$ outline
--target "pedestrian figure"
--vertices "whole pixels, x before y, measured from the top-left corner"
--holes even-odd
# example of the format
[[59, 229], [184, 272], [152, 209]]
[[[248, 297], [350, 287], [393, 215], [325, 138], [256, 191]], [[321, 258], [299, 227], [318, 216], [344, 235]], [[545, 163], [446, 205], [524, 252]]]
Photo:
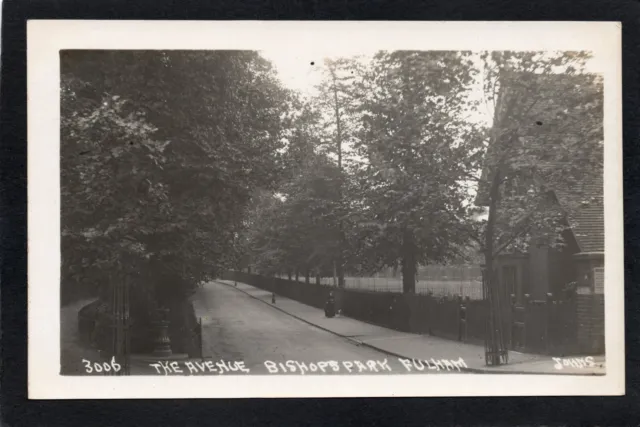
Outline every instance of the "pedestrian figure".
[[328, 298], [328, 299], [325, 305], [325, 316], [329, 318], [333, 318], [335, 315], [335, 302], [333, 294], [333, 292], [330, 292]]
[[272, 301], [271, 301], [274, 305], [276, 302], [276, 300], [275, 293], [272, 293]]

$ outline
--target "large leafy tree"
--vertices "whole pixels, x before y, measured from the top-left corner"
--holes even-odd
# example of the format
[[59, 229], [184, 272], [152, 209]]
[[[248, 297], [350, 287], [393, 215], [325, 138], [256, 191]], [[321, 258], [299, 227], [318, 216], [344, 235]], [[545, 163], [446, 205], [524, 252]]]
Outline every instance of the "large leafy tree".
[[180, 294], [208, 275], [215, 275], [230, 262], [243, 211], [250, 198], [251, 189], [273, 183], [279, 170], [278, 152], [286, 91], [281, 88], [268, 63], [255, 52], [243, 51], [190, 52], [174, 51], [62, 51], [61, 56], [62, 71], [61, 134], [63, 282], [73, 280], [73, 273], [117, 280], [133, 280], [138, 284], [145, 284], [150, 294], [161, 300]]
[[348, 261], [352, 252], [349, 243], [349, 231], [348, 216], [351, 204], [348, 193], [350, 156], [358, 129], [358, 110], [361, 100], [357, 93], [357, 84], [362, 81], [364, 68], [358, 57], [347, 58], [343, 57], [336, 58], [326, 58], [322, 64], [323, 78], [317, 88], [318, 93], [314, 101], [320, 115], [321, 137], [318, 145], [321, 150], [335, 160], [339, 176], [336, 182], [338, 203], [335, 211], [336, 231], [335, 236], [336, 244], [333, 261], [335, 278], [339, 287], [345, 287], [345, 269], [350, 268]]
[[418, 263], [444, 262], [459, 254], [459, 249], [469, 236], [464, 219], [469, 208], [469, 195], [464, 186], [464, 175], [468, 170], [470, 159], [469, 150], [481, 136], [465, 117], [473, 106], [467, 95], [473, 78], [474, 67], [469, 54], [462, 52], [436, 52], [397, 51], [377, 53], [372, 66], [359, 88], [361, 127], [356, 146], [363, 161], [358, 172], [362, 198], [361, 233], [364, 237], [363, 252], [374, 266], [402, 264], [403, 292], [411, 293], [415, 291], [416, 272]]

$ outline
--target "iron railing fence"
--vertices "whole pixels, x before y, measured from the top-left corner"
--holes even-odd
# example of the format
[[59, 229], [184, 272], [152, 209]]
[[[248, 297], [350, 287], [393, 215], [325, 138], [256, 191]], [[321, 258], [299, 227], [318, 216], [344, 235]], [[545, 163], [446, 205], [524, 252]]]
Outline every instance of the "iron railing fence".
[[[502, 298], [497, 306], [498, 311], [492, 313], [490, 299], [500, 294], [489, 286], [485, 286], [486, 298], [477, 300], [462, 297], [440, 298], [435, 295], [399, 295], [395, 293], [375, 292], [359, 289], [339, 289], [324, 285], [317, 285], [312, 278], [307, 285], [304, 276], [297, 281], [284, 278], [267, 277], [234, 271], [224, 273], [223, 279], [245, 283], [317, 308], [323, 308], [330, 292], [334, 293], [338, 305], [343, 315], [381, 326], [412, 333], [425, 334], [486, 346], [487, 358], [493, 362], [508, 363], [508, 351], [521, 351], [540, 354], [581, 354], [578, 347], [578, 338], [577, 312], [593, 305], [603, 311], [602, 297], [598, 302], [590, 300], [603, 295], [579, 295], [577, 299], [567, 300], [553, 296], [544, 301], [533, 301], [528, 299], [520, 306], [508, 298]], [[504, 323], [503, 329], [493, 327], [499, 322]], [[592, 351], [603, 351], [602, 347]]]

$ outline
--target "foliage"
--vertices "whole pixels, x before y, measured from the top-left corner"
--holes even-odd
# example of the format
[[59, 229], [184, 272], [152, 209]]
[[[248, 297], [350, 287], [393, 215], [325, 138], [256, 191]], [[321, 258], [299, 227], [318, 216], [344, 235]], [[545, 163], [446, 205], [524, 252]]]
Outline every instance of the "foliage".
[[255, 195], [253, 204], [247, 215], [246, 248], [250, 252], [254, 265], [264, 273], [271, 274], [286, 272], [320, 273], [327, 274], [339, 245], [338, 218], [340, 212], [339, 183], [341, 175], [337, 166], [330, 161], [324, 153], [316, 152], [321, 143], [320, 119], [318, 110], [298, 99], [294, 102], [298, 108], [291, 121], [291, 127], [287, 133], [282, 176], [275, 194], [262, 192]]
[[541, 238], [549, 245], [559, 247], [566, 244], [563, 231], [569, 229], [575, 213], [596, 200], [592, 200], [594, 184], [602, 181], [603, 137], [603, 92], [602, 83], [598, 76], [579, 73], [586, 57], [584, 53], [563, 52], [543, 57], [530, 53], [495, 52], [485, 55], [485, 90], [496, 98], [494, 122], [479, 184], [479, 201], [489, 207], [489, 220], [478, 225], [487, 265], [500, 253], [506, 251], [526, 251], [532, 237]]
[[398, 51], [378, 53], [364, 81], [359, 85], [361, 128], [356, 148], [364, 160], [357, 171], [362, 189], [365, 222], [361, 225], [369, 258], [373, 257], [373, 264], [393, 266], [402, 263], [405, 290], [411, 293], [415, 286], [415, 272], [418, 263], [444, 262], [459, 254], [460, 245], [464, 244], [468, 236], [465, 219], [471, 206], [463, 183], [467, 170], [475, 158], [469, 151], [482, 135], [465, 117], [474, 106], [467, 96], [474, 74], [473, 64], [468, 54], [463, 52], [424, 52]]
[[[258, 53], [249, 51], [181, 52], [124, 51], [120, 52], [62, 52], [62, 214], [63, 280], [128, 280], [153, 284], [151, 291], [183, 292], [200, 280], [225, 269], [252, 265], [264, 273], [338, 274], [372, 272], [387, 266], [402, 266], [405, 292], [413, 292], [417, 265], [473, 259], [482, 250], [488, 267], [500, 252], [525, 249], [532, 235], [559, 236], [572, 222], [572, 212], [592, 201], [582, 198], [602, 167], [602, 86], [596, 77], [579, 74], [585, 53], [493, 52], [489, 53], [396, 51], [378, 52], [368, 63], [357, 58], [327, 59], [317, 97], [308, 100], [282, 88], [270, 66]], [[482, 105], [470, 95], [479, 82], [495, 116], [491, 129], [474, 119]], [[488, 207], [488, 220], [477, 221], [478, 204]]]
[[[287, 93], [280, 86], [268, 63], [255, 52], [107, 51], [63, 51], [61, 55], [62, 73], [61, 104], [62, 246], [71, 249], [63, 252], [63, 281], [70, 279], [74, 269], [84, 265], [84, 273], [114, 281], [127, 279], [147, 284], [155, 291], [162, 287], [167, 295], [183, 292], [208, 275], [215, 275], [229, 264], [236, 231], [240, 228], [241, 216], [254, 188], [268, 186], [275, 181], [280, 168], [277, 150], [280, 146], [281, 116]], [[89, 259], [88, 251], [96, 252]]]

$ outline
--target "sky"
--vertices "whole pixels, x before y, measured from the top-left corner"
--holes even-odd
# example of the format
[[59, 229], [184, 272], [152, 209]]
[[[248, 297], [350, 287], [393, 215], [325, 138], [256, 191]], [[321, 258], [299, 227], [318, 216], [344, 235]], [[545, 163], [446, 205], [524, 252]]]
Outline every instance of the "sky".
[[290, 88], [295, 89], [307, 94], [311, 94], [315, 92], [313, 89], [321, 80], [321, 70], [322, 64], [325, 58], [357, 55], [373, 55], [374, 52], [352, 52], [342, 49], [336, 49], [331, 52], [314, 52], [306, 50], [294, 51], [273, 50], [261, 51], [262, 56], [270, 60], [277, 70], [282, 82]]
[[[308, 95], [316, 94], [314, 87], [321, 82], [321, 69], [323, 61], [326, 57], [351, 56], [356, 54], [365, 57], [374, 55], [374, 51], [368, 52], [352, 52], [344, 48], [337, 47], [330, 52], [313, 52], [305, 50], [296, 51], [270, 50], [261, 51], [262, 56], [270, 60], [275, 67], [282, 82], [288, 87]], [[492, 111], [488, 108], [481, 108], [477, 116], [470, 118], [490, 125], [492, 121]], [[587, 71], [597, 73], [603, 71], [604, 65], [596, 58], [592, 58], [587, 65]], [[472, 97], [479, 100], [483, 98], [481, 82], [477, 81], [472, 90]]]
[[[330, 57], [349, 56], [357, 53], [342, 49], [335, 49], [335, 51], [329, 52], [312, 52], [304, 50], [298, 51], [268, 50], [261, 51], [261, 54], [272, 62], [277, 69], [282, 81], [291, 88], [299, 90], [307, 93], [312, 92], [312, 87], [320, 81], [320, 67], [325, 57]], [[601, 72], [605, 66], [596, 58], [592, 58], [587, 65], [587, 70], [591, 72]], [[368, 52], [358, 51], [358, 55], [368, 56], [373, 55], [374, 51]]]

